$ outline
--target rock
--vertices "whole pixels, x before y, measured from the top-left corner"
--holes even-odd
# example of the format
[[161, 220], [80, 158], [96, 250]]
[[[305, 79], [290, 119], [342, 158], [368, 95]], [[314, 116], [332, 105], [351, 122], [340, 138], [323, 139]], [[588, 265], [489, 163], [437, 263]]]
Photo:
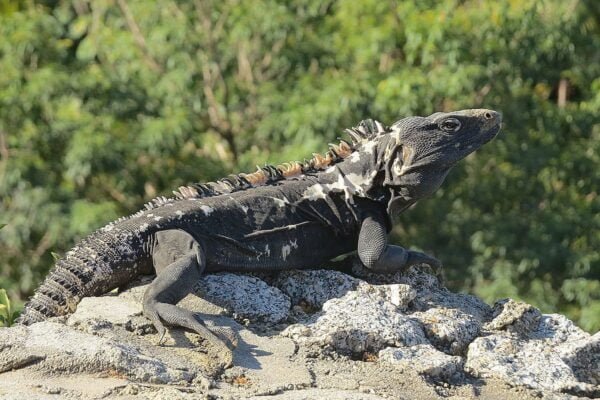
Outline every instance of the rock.
[[421, 322], [427, 337], [432, 344], [438, 349], [446, 353], [454, 355], [459, 355], [463, 354], [467, 347], [479, 334], [481, 327], [481, 322], [471, 315], [465, 313], [457, 309], [449, 308], [439, 308], [435, 307], [423, 312], [416, 312], [411, 316]]
[[503, 299], [495, 303], [493, 307], [493, 317], [492, 321], [486, 324], [485, 328], [491, 330], [506, 330], [509, 332], [521, 335], [526, 335], [536, 330], [539, 326], [542, 315], [538, 309], [526, 303], [515, 301], [511, 299]]
[[294, 270], [281, 272], [272, 284], [278, 288], [290, 298], [293, 305], [297, 305], [303, 302], [312, 307], [318, 309], [329, 299], [341, 297], [349, 291], [355, 289], [361, 281], [346, 274], [337, 271], [327, 270]]
[[265, 282], [255, 277], [228, 273], [206, 275], [197, 283], [194, 289], [197, 295], [215, 303], [231, 311], [236, 319], [247, 319], [253, 322], [277, 323], [287, 318], [291, 307], [290, 298], [275, 287], [268, 286]]
[[581, 339], [572, 341], [567, 341], [560, 344], [557, 348], [562, 359], [566, 364], [570, 366], [578, 380], [595, 385], [600, 385], [600, 331], [590, 338]]
[[458, 374], [462, 373], [462, 367], [463, 361], [461, 357], [448, 355], [438, 350], [430, 344], [420, 344], [415, 346], [396, 348], [387, 348], [379, 352], [379, 361], [389, 363], [403, 369], [410, 369], [414, 370], [418, 373], [437, 380], [449, 380]]
[[417, 294], [413, 288], [405, 284], [389, 284], [385, 285], [372, 285], [369, 287], [365, 286], [366, 290], [376, 293], [390, 303], [397, 307], [397, 312], [403, 312], [407, 311], [412, 301], [416, 298]]
[[76, 310], [68, 319], [67, 323], [70, 325], [76, 325], [88, 320], [108, 321], [112, 324], [123, 325], [127, 323], [133, 317], [142, 314], [142, 306], [141, 302], [132, 301], [123, 297], [115, 296], [102, 296], [104, 297], [83, 298], [77, 306]]
[[471, 295], [459, 293], [454, 293], [442, 286], [436, 277], [425, 272], [419, 267], [411, 267], [408, 271], [391, 274], [376, 274], [359, 264], [354, 264], [352, 272], [372, 284], [384, 285], [395, 284], [402, 284], [406, 285], [414, 290], [416, 294], [411, 306], [414, 311], [425, 311], [431, 308], [438, 308], [457, 309], [469, 315], [483, 323], [488, 320], [492, 312], [492, 308], [480, 299]]
[[[235, 317], [252, 320], [249, 330], [223, 314], [225, 310], [195, 295], [188, 295], [179, 305], [193, 311], [209, 328], [235, 348], [231, 353], [225, 348], [216, 349], [198, 335], [184, 329], [170, 328], [163, 346], [156, 346], [157, 333], [147, 319], [141, 315], [141, 300], [147, 285], [138, 285], [115, 295], [84, 299], [74, 314], [24, 327], [0, 328], [0, 399], [65, 397], [82, 399], [101, 398], [271, 398], [275, 399], [326, 398], [354, 399], [405, 398], [425, 399], [472, 398], [476, 392], [487, 398], [520, 398], [532, 400], [538, 396], [562, 400], [576, 396], [600, 396], [600, 333], [591, 337], [562, 315], [540, 315], [535, 307], [510, 300], [499, 301], [493, 309], [473, 296], [449, 292], [433, 277], [416, 268], [403, 275], [376, 276], [365, 272], [365, 281], [336, 271], [291, 271], [266, 279], [270, 284], [255, 276], [227, 274], [208, 275], [198, 284], [199, 294], [225, 306]], [[291, 301], [322, 309], [313, 313], [290, 313]], [[279, 335], [275, 331], [295, 317], [300, 323], [289, 326]], [[223, 370], [232, 359], [234, 368]]]
[[356, 290], [347, 292], [343, 297], [327, 301], [323, 306], [323, 310], [311, 317], [307, 324], [300, 324], [292, 325], [282, 332], [283, 336], [291, 337], [300, 342], [323, 347], [328, 346], [341, 353], [350, 353], [355, 354], [367, 351], [376, 352], [388, 346], [406, 346], [427, 343], [424, 332], [419, 323], [412, 318], [399, 312], [399, 308], [389, 301], [394, 288], [384, 288], [365, 284], [359, 286]]
[[352, 390], [326, 389], [309, 388], [301, 390], [289, 391], [268, 396], [265, 395], [249, 397], [248, 400], [266, 400], [270, 399], [277, 400], [320, 400], [324, 399], [333, 400], [383, 400], [387, 398], [368, 393], [362, 393]]
[[559, 314], [543, 314], [537, 329], [528, 335], [529, 339], [543, 340], [549, 343], [549, 345], [559, 344], [568, 341], [576, 341], [589, 338], [589, 334], [578, 327], [570, 320], [564, 316]]
[[[196, 375], [187, 371], [174, 369], [159, 360], [147, 356], [132, 346], [96, 336], [76, 331], [62, 324], [51, 322], [41, 322], [25, 328], [20, 326], [3, 330], [1, 340], [3, 344], [9, 343], [10, 347], [2, 352], [4, 360], [15, 360], [20, 357], [26, 359], [37, 358], [36, 368], [46, 371], [69, 373], [82, 373], [103, 372], [121, 374], [132, 380], [142, 382], [161, 383], [190, 382]], [[23, 367], [25, 364], [18, 365], [13, 361], [13, 368]], [[1, 369], [6, 371], [6, 365]]]
[[502, 331], [488, 336], [477, 338], [469, 345], [465, 369], [477, 377], [495, 377], [514, 385], [523, 385], [535, 389], [593, 396], [600, 394], [600, 387], [596, 384], [598, 373], [584, 371], [598, 365], [598, 337], [591, 337], [560, 318], [549, 315], [543, 315], [537, 329], [526, 336], [521, 335], [526, 331], [519, 330], [520, 335]]

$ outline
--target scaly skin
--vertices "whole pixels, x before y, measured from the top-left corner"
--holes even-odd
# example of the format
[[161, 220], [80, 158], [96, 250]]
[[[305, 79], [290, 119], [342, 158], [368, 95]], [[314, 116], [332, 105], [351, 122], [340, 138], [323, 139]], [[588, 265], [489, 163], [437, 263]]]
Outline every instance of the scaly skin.
[[321, 266], [336, 257], [355, 250], [365, 266], [379, 272], [392, 272], [419, 263], [427, 263], [438, 269], [442, 264], [433, 257], [386, 243], [391, 226], [391, 216], [404, 211], [418, 200], [433, 193], [441, 185], [449, 171], [457, 162], [493, 138], [500, 129], [501, 115], [493, 110], [478, 109], [401, 119], [388, 128], [369, 119], [350, 131], [353, 144], [343, 143], [333, 147], [325, 157], [317, 155], [306, 164], [293, 163], [278, 167], [266, 167], [253, 174], [242, 174], [213, 183], [181, 187], [174, 198], [157, 198], [146, 209], [110, 224], [90, 235], [60, 259], [25, 308], [18, 322], [28, 324], [72, 311], [82, 297], [101, 294], [128, 283], [139, 274], [156, 272], [157, 276], [144, 295], [144, 314], [153, 321], [162, 339], [165, 332], [164, 323], [193, 330], [223, 350], [227, 348], [220, 337], [208, 329], [190, 312], [175, 305], [188, 294], [204, 271], [238, 271], [277, 270]]

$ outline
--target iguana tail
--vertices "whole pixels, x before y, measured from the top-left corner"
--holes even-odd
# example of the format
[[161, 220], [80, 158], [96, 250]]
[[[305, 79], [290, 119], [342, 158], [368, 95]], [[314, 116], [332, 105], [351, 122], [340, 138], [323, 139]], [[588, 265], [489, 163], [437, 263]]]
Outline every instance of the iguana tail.
[[95, 296], [106, 293], [129, 282], [142, 271], [146, 254], [144, 242], [147, 236], [138, 232], [134, 234], [118, 225], [109, 225], [93, 233], [81, 241], [63, 257], [57, 261], [54, 267], [26, 305], [16, 323], [27, 325], [44, 320], [50, 317], [64, 315], [74, 311], [81, 298], [88, 296]]

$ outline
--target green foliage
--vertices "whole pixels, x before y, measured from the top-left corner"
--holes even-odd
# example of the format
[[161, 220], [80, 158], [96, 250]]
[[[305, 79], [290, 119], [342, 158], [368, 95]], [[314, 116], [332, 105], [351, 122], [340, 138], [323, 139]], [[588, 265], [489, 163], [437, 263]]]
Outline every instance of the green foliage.
[[12, 326], [14, 322], [18, 315], [18, 312], [14, 311], [5, 289], [0, 289], [0, 326], [4, 326], [8, 327]]
[[436, 195], [401, 216], [393, 240], [431, 252], [444, 261], [452, 287], [478, 294], [488, 300], [510, 296], [528, 301], [548, 312], [564, 312], [589, 331], [600, 330], [600, 197], [600, 52], [600, 8], [591, 0], [409, 1], [260, 0], [165, 1], [155, 7], [142, 0], [56, 1], [0, 2], [0, 214], [8, 225], [0, 231], [0, 286], [8, 288], [13, 299], [21, 300], [31, 293], [54, 261], [50, 251], [65, 252], [74, 241], [114, 218], [134, 211], [148, 199], [187, 182], [214, 179], [231, 172], [252, 170], [257, 163], [299, 160], [320, 149], [362, 118], [371, 117], [390, 123], [404, 116], [464, 108], [487, 107], [502, 110], [506, 125], [500, 137], [456, 168]]

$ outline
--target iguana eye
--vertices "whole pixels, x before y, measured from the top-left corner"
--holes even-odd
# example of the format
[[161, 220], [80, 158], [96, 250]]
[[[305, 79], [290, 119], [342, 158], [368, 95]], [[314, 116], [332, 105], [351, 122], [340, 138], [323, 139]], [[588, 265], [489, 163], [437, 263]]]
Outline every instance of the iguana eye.
[[439, 125], [440, 129], [441, 129], [446, 132], [451, 132], [449, 133], [457, 132], [461, 127], [461, 123], [458, 119], [454, 118], [450, 118], [443, 120]]

